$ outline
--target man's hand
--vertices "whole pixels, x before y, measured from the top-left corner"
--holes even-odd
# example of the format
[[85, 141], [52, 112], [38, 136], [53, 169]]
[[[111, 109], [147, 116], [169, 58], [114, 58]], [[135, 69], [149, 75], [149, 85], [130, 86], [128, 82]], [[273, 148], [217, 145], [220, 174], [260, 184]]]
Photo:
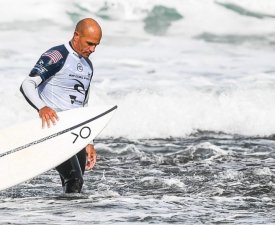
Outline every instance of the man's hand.
[[42, 128], [46, 127], [45, 126], [46, 123], [48, 127], [49, 129], [50, 127], [52, 122], [53, 125], [57, 124], [56, 123], [57, 120], [58, 122], [58, 117], [56, 111], [46, 106], [42, 108], [39, 111], [39, 115], [42, 120]]
[[96, 163], [96, 152], [93, 145], [89, 144], [86, 147], [87, 161], [85, 169], [87, 170], [91, 170], [94, 166]]

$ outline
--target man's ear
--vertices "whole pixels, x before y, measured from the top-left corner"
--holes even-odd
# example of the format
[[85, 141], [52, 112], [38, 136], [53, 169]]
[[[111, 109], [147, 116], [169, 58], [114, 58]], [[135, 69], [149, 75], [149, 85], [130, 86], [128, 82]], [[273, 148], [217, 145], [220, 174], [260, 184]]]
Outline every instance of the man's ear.
[[75, 31], [73, 36], [73, 40], [76, 41], [78, 41], [80, 36], [79, 32]]

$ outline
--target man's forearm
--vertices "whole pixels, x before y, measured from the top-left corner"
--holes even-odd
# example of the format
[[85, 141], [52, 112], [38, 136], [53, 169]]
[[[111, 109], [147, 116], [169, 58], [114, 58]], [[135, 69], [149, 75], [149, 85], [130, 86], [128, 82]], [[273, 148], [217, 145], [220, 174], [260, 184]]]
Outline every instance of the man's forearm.
[[21, 86], [21, 91], [27, 100], [28, 101], [34, 105], [37, 109], [38, 110], [46, 106], [39, 96], [37, 89], [37, 87], [42, 81], [43, 80], [39, 77], [41, 76], [30, 77], [28, 76], [23, 82]]

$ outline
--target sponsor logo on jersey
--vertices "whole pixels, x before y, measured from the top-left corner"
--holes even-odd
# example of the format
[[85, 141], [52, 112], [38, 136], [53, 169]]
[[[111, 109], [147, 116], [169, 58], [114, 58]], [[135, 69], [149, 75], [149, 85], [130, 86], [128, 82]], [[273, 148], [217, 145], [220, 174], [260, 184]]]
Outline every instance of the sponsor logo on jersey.
[[42, 74], [48, 71], [44, 66], [44, 63], [41, 59], [34, 67], [34, 71], [35, 70], [40, 74]]
[[83, 67], [80, 62], [79, 64], [78, 62], [77, 66], [77, 70], [80, 72], [84, 71], [83, 70]]
[[83, 75], [74, 74], [70, 74], [67, 76], [77, 78], [79, 79], [90, 80], [91, 80], [92, 74], [90, 73], [88, 73], [88, 77]]
[[[85, 95], [85, 88], [83, 83], [76, 79], [71, 79], [77, 82], [74, 86], [74, 90], [75, 90], [80, 93], [80, 94]], [[73, 95], [69, 95], [71, 102], [71, 104], [77, 103], [82, 104], [83, 102], [76, 99], [77, 97]]]
[[84, 95], [85, 93], [85, 88], [83, 83], [76, 79], [72, 79], [74, 80], [78, 83], [74, 85], [74, 90], [75, 90], [80, 93]]
[[71, 104], [75, 104], [74, 103], [76, 99], [76, 96], [70, 95], [69, 96], [71, 100]]
[[76, 103], [83, 104], [83, 102], [76, 99], [76, 96], [72, 95], [69, 95], [71, 101], [71, 105], [72, 104]]

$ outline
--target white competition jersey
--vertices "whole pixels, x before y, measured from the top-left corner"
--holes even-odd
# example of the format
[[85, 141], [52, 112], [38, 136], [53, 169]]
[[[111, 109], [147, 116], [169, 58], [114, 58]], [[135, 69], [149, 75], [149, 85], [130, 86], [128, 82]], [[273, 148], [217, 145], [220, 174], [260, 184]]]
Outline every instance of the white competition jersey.
[[43, 54], [42, 55], [30, 73], [30, 77], [40, 75], [42, 82], [38, 87], [39, 96], [46, 105], [58, 111], [62, 111], [79, 107], [83, 107], [87, 101], [89, 88], [93, 73], [92, 63], [86, 58], [80, 57], [72, 48], [69, 44], [62, 45], [52, 48]]

